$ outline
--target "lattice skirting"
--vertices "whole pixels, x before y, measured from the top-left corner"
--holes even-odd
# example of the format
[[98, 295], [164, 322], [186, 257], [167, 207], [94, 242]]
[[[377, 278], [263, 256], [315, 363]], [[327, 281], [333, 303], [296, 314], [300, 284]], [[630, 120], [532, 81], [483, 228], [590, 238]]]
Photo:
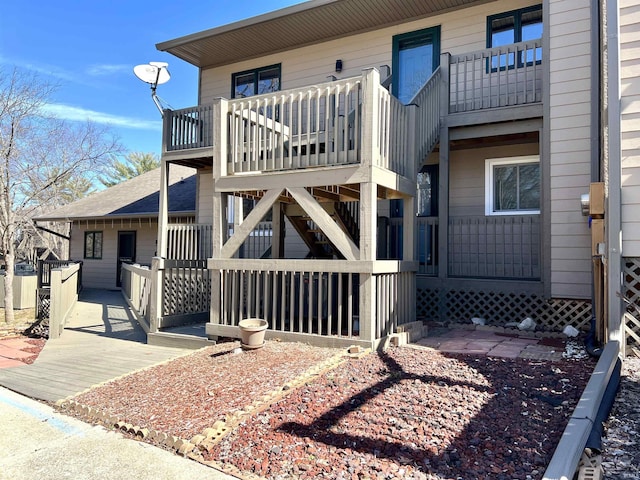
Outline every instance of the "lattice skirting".
[[36, 305], [36, 318], [39, 320], [48, 320], [50, 311], [50, 288], [40, 288], [37, 290]]
[[628, 345], [640, 347], [640, 258], [636, 257], [628, 257], [624, 259], [624, 298], [632, 303], [628, 307], [624, 317], [625, 329], [625, 333]]
[[509, 322], [518, 322], [527, 317], [531, 317], [539, 324], [548, 329], [561, 331], [567, 324], [581, 330], [588, 330], [591, 317], [591, 304], [589, 300], [566, 299], [556, 299], [548, 300], [541, 296], [533, 293], [519, 293], [483, 290], [429, 289], [417, 289], [417, 311], [418, 315], [428, 320], [451, 321], [467, 323], [474, 317], [482, 317], [491, 325], [503, 325]]

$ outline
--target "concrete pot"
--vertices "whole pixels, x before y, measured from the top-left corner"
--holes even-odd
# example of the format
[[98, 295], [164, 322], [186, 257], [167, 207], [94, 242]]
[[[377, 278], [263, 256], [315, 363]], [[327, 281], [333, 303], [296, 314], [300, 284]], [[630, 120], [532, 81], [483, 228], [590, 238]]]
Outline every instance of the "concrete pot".
[[264, 344], [265, 333], [269, 323], [265, 320], [257, 318], [249, 318], [239, 322], [240, 335], [242, 348], [247, 349], [254, 349], [261, 348]]

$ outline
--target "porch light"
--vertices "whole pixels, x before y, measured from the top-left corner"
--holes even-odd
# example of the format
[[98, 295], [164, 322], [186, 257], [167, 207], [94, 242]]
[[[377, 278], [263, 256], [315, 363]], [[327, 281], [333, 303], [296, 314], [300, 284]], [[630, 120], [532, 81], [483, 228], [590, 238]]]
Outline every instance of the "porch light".
[[170, 76], [168, 69], [168, 63], [164, 62], [149, 62], [149, 64], [136, 65], [133, 70], [136, 77], [146, 83], [150, 84], [151, 88], [151, 95], [153, 100], [162, 117], [164, 110], [162, 106], [161, 100], [156, 93], [157, 86], [169, 82]]

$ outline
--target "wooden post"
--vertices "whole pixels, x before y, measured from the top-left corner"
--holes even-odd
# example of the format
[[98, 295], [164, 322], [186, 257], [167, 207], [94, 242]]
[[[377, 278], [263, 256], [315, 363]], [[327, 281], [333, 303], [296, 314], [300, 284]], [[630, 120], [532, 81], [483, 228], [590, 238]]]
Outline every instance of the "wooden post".
[[[376, 262], [377, 194], [377, 185], [372, 182], [360, 183], [360, 261]], [[359, 309], [360, 337], [364, 340], [372, 341], [376, 340], [376, 280], [374, 275], [370, 273], [360, 273], [360, 290]]]
[[168, 228], [168, 195], [169, 173], [169, 163], [162, 157], [161, 164], [159, 199], [158, 229], [156, 256], [163, 258], [167, 258]]
[[272, 246], [271, 250], [272, 254], [272, 259], [279, 259], [284, 257], [285, 226], [284, 216], [281, 202], [276, 201], [272, 208]]
[[50, 299], [49, 322], [49, 339], [56, 339], [60, 337], [63, 327], [61, 323], [63, 296], [62, 293], [62, 270], [59, 268], [50, 269]]
[[376, 138], [379, 134], [379, 111], [378, 92], [380, 88], [380, 76], [378, 71], [374, 68], [363, 70], [362, 93], [362, 149], [360, 163], [363, 165], [375, 165], [379, 163], [380, 152], [376, 147], [377, 143]]
[[159, 330], [160, 318], [162, 315], [163, 289], [163, 279], [164, 259], [159, 257], [152, 257], [151, 274], [151, 287], [149, 303], [149, 324], [150, 333], [155, 333]]
[[[442, 53], [440, 64], [442, 78], [440, 98], [440, 132], [438, 198], [438, 277], [444, 279], [448, 277], [448, 233], [449, 211], [449, 179], [450, 167], [449, 158], [450, 152], [449, 131], [447, 119], [450, 106], [450, 53]], [[440, 289], [439, 307], [440, 315], [446, 315], [446, 292]]]
[[[213, 194], [212, 198], [213, 206], [212, 251], [212, 258], [220, 258], [220, 253], [228, 234], [227, 208], [228, 204], [228, 194], [217, 191], [217, 181], [227, 175], [227, 156], [228, 100], [221, 98], [216, 98], [213, 103], [213, 166]], [[211, 289], [210, 316], [209, 324], [219, 324], [222, 312], [222, 273], [220, 269], [210, 271]]]

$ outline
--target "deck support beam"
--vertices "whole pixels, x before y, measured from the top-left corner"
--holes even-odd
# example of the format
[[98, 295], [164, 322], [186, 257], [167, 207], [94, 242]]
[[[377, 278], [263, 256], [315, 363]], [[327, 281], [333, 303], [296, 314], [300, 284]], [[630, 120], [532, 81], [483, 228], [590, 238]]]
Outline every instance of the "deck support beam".
[[[377, 186], [374, 182], [361, 183], [360, 190], [360, 261], [376, 261], [377, 234]], [[359, 322], [360, 336], [363, 340], [372, 341], [376, 339], [376, 287], [375, 276], [370, 273], [360, 273], [360, 279]]]

